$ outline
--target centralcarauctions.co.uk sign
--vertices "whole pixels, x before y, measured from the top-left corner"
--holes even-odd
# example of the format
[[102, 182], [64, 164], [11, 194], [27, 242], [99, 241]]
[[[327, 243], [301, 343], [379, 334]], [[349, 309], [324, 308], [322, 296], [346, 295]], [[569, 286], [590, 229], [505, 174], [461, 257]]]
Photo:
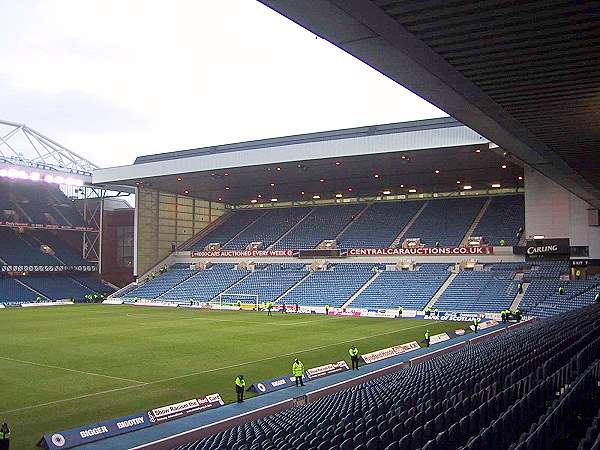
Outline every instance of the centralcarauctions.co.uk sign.
[[493, 254], [493, 247], [488, 246], [482, 247], [432, 247], [406, 248], [354, 248], [348, 250], [348, 256], [435, 256], [470, 255], [474, 256], [481, 255], [489, 255]]

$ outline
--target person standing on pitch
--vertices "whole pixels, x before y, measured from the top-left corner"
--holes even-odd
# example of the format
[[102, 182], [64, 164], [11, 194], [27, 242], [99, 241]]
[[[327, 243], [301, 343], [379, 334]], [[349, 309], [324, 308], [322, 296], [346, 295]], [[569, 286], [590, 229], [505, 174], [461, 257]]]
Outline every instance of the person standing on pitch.
[[295, 379], [296, 386], [300, 385], [304, 386], [303, 380], [304, 370], [304, 366], [302, 362], [297, 358], [296, 358], [292, 366], [292, 372]]
[[235, 380], [235, 386], [237, 398], [237, 402], [240, 403], [244, 401], [243, 399], [245, 387], [246, 385], [243, 375], [238, 375]]
[[349, 353], [351, 358], [352, 366], [352, 370], [359, 370], [358, 361], [359, 354], [358, 350], [354, 344], [349, 350]]
[[268, 316], [272, 316], [272, 310], [273, 302], [269, 301], [267, 303]]
[[329, 304], [326, 304], [325, 307], [325, 315], [328, 316], [329, 314], [329, 308], [330, 308]]
[[430, 334], [429, 330], [426, 330], [425, 335], [425, 339], [424, 339], [426, 346], [426, 347], [430, 347]]
[[0, 427], [0, 450], [9, 450], [10, 444], [10, 430], [7, 423], [5, 422], [4, 421]]

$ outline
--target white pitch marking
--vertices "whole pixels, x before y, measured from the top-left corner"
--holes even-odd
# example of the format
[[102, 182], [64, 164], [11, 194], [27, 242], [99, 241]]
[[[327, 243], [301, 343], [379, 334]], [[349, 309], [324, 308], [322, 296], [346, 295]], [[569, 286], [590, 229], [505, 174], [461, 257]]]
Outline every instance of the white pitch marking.
[[100, 395], [138, 387], [144, 386], [144, 384], [137, 384], [139, 385], [134, 385], [91, 393], [89, 394], [85, 394], [80, 396], [57, 400], [39, 404], [32, 405], [4, 411], [0, 411], [0, 415], [8, 414], [36, 408], [41, 407], [48, 406], [81, 399]]
[[129, 382], [131, 383], [146, 384], [142, 381], [125, 378], [102, 374], [91, 372], [83, 371], [75, 369], [67, 368], [59, 366], [50, 365], [12, 358], [1, 356], [0, 355], [0, 359], [18, 363], [31, 365], [48, 368], [66, 371], [83, 374], [106, 378]]
[[170, 381], [218, 371], [233, 368], [239, 367], [256, 363], [263, 362], [279, 358], [308, 352], [325, 348], [372, 338], [396, 333], [407, 330], [429, 326], [431, 325], [428, 323], [420, 325], [393, 331], [380, 333], [372, 335], [338, 342], [324, 345], [302, 350], [268, 357], [252, 361], [211, 369], [163, 379], [148, 382], [148, 385], [158, 384], [166, 381]]
[[2, 414], [31, 409], [80, 399], [120, 391], [148, 386], [175, 380], [228, 369], [266, 361], [279, 358], [303, 353], [348, 343], [396, 333], [407, 330], [430, 326], [430, 323], [420, 325], [391, 331], [338, 342], [293, 352], [282, 354], [247, 362], [216, 368], [210, 369], [173, 377], [157, 380], [150, 382], [118, 388], [110, 390], [87, 394], [81, 396], [58, 400], [42, 404], [33, 405], [7, 411], [0, 411], [0, 415]]
[[[321, 318], [310, 320], [299, 321], [291, 323], [279, 323], [275, 322], [273, 323], [265, 322], [247, 321], [232, 319], [221, 319], [201, 317], [175, 317], [167, 316], [172, 320], [201, 320], [219, 322], [234, 322], [244, 324], [250, 324], [263, 325], [267, 324], [270, 326], [292, 326], [300, 324], [308, 323], [312, 323], [320, 321], [325, 321], [325, 318]], [[149, 314], [144, 314], [126, 313], [126, 316], [138, 318], [165, 319], [165, 316], [156, 316]]]

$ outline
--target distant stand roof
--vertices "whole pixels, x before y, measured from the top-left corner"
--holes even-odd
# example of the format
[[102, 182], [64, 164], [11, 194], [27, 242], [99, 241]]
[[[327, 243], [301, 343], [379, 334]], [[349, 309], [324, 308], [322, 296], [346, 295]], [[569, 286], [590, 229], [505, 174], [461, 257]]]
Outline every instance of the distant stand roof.
[[92, 172], [99, 167], [94, 163], [72, 151], [57, 142], [24, 124], [0, 120], [0, 162], [4, 163], [41, 169], [69, 173], [74, 173], [91, 176]]
[[141, 164], [179, 159], [205, 155], [275, 147], [296, 144], [301, 144], [359, 137], [401, 133], [405, 132], [429, 130], [464, 126], [463, 124], [451, 117], [437, 118], [413, 121], [352, 128], [272, 138], [221, 145], [163, 153], [137, 157], [134, 164]]

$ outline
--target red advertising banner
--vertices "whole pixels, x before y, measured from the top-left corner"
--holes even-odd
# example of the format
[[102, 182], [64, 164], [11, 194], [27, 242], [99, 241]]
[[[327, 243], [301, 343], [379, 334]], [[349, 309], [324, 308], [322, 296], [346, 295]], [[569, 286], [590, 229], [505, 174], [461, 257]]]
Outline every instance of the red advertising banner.
[[199, 258], [206, 257], [210, 258], [215, 257], [292, 257], [294, 252], [291, 250], [222, 250], [218, 251], [191, 251], [191, 257]]
[[182, 402], [153, 409], [147, 413], [152, 424], [168, 420], [182, 416], [222, 406], [225, 404], [218, 393], [203, 397], [199, 397]]
[[459, 255], [473, 256], [482, 255], [489, 255], [493, 254], [493, 247], [489, 246], [483, 247], [438, 247], [400, 248], [354, 248], [348, 250], [348, 256], [441, 256], [450, 255], [448, 256]]
[[313, 379], [339, 372], [349, 370], [348, 364], [344, 361], [338, 361], [338, 362], [325, 365], [309, 369], [306, 372], [310, 379]]

